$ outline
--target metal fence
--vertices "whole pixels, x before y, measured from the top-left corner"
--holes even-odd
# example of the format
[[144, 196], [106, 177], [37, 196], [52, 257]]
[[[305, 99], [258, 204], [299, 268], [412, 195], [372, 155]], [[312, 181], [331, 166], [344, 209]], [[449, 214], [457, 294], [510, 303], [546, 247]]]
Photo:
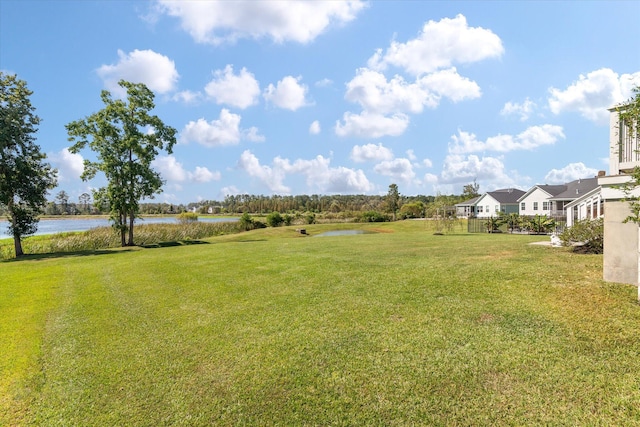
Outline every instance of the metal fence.
[[[512, 229], [505, 223], [499, 222], [497, 229], [493, 229], [491, 233], [502, 233], [525, 234], [536, 234], [525, 225], [533, 217], [525, 216], [520, 216], [521, 221], [521, 225]], [[469, 218], [467, 224], [467, 231], [470, 233], [488, 233], [490, 226], [490, 218]], [[546, 217], [554, 220], [554, 225], [546, 234], [557, 233], [561, 233], [564, 229], [566, 225], [566, 216], [553, 216], [551, 217]], [[497, 219], [497, 216], [492, 219]]]

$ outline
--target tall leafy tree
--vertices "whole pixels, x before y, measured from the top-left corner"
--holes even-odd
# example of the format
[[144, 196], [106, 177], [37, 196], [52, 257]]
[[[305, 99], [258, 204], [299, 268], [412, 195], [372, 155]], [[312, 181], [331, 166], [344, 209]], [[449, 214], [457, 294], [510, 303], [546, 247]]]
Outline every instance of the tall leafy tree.
[[64, 190], [60, 190], [62, 191], [58, 192], [55, 198], [61, 208], [62, 213], [68, 213], [69, 196]]
[[56, 186], [56, 172], [46, 161], [46, 156], [35, 142], [35, 134], [40, 121], [30, 101], [30, 97], [33, 92], [28, 89], [25, 81], [19, 80], [17, 76], [0, 72], [0, 204], [6, 211], [9, 222], [9, 234], [13, 236], [16, 258], [24, 254], [21, 241], [23, 237], [33, 233], [37, 230], [38, 218], [47, 202], [46, 197], [48, 191]]
[[78, 200], [82, 207], [84, 213], [88, 213], [90, 204], [91, 198], [90, 194], [86, 193], [83, 193], [79, 196]]
[[388, 192], [386, 198], [386, 205], [389, 212], [392, 213], [393, 219], [395, 221], [397, 212], [400, 207], [400, 195], [397, 184], [393, 183], [389, 185]]
[[94, 192], [94, 201], [99, 205], [109, 205], [111, 221], [120, 232], [122, 246], [134, 246], [134, 222], [139, 213], [141, 200], [152, 197], [162, 191], [163, 181], [159, 173], [151, 168], [151, 163], [163, 149], [170, 154], [176, 141], [176, 129], [164, 124], [160, 118], [149, 113], [155, 106], [153, 93], [144, 84], [120, 81], [119, 85], [127, 91], [126, 100], [112, 98], [108, 91], [102, 91], [101, 98], [105, 105], [103, 109], [81, 120], [75, 121], [66, 125], [70, 141], [76, 143], [69, 149], [73, 153], [77, 153], [88, 146], [96, 155], [96, 160], [85, 160], [82, 180], [93, 179], [99, 171], [107, 177], [107, 185]]
[[468, 200], [479, 196], [479, 185], [474, 178], [474, 182], [463, 186], [463, 191], [462, 196], [464, 200]]

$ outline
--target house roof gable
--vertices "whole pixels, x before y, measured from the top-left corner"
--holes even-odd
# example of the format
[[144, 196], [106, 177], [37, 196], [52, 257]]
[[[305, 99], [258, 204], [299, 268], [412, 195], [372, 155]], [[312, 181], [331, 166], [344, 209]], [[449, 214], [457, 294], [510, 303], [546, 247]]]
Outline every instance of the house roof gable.
[[540, 184], [532, 187], [519, 198], [518, 201], [522, 201], [537, 190], [540, 190], [547, 194], [549, 198], [561, 193], [566, 190], [566, 185], [556, 185]]
[[513, 188], [509, 188], [505, 189], [501, 189], [486, 193], [489, 195], [501, 204], [517, 204], [518, 200], [525, 192], [521, 190]]
[[565, 209], [571, 208], [577, 205], [578, 205], [584, 200], [594, 196], [600, 193], [601, 192], [601, 188], [602, 187], [598, 186], [590, 191], [589, 191], [582, 194], [578, 197], [573, 200], [569, 203], [565, 205]]
[[551, 197], [550, 200], [573, 200], [579, 198], [583, 195], [590, 192], [599, 186], [596, 177], [592, 178], [581, 179], [575, 180], [566, 184], [566, 190]]
[[455, 204], [455, 206], [474, 206], [476, 203], [481, 197], [482, 196], [477, 196], [473, 198], [460, 203]]

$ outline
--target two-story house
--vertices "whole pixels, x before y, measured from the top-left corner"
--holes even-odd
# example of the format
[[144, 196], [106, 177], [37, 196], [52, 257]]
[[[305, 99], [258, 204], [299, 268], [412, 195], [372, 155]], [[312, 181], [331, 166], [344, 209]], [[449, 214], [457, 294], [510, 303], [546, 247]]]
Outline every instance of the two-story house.
[[[518, 200], [519, 204], [519, 214], [524, 216], [543, 215], [556, 218], [568, 216], [567, 209], [575, 200], [580, 198], [598, 188], [597, 177], [574, 180], [566, 184], [554, 185], [536, 185], [529, 190]], [[583, 219], [587, 216], [581, 216], [582, 211], [576, 210], [571, 210], [571, 219]], [[602, 216], [602, 210], [598, 204], [596, 207], [596, 217]]]
[[640, 135], [631, 133], [625, 125], [620, 123], [618, 109], [613, 107], [610, 111], [610, 141], [609, 174], [598, 178], [605, 212], [604, 221], [603, 279], [607, 281], [639, 285], [640, 239], [639, 240], [640, 229], [639, 224], [624, 221], [632, 212], [628, 201], [623, 200], [629, 196], [640, 197], [640, 187], [628, 195], [619, 186], [631, 181], [630, 172], [636, 167], [640, 166]]
[[566, 191], [566, 185], [548, 185], [536, 185], [523, 194], [518, 200], [519, 206], [518, 214], [525, 216], [543, 215], [552, 216], [554, 211], [553, 205], [550, 199], [553, 197]]

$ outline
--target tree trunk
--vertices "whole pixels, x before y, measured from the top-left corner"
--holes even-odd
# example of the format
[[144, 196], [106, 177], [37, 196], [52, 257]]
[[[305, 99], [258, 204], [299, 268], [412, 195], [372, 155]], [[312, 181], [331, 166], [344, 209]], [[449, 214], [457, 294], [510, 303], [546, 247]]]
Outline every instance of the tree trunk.
[[129, 233], [128, 246], [134, 246], [134, 232], [133, 234], [134, 224], [135, 215], [132, 211], [130, 214], [129, 221], [129, 226], [128, 231]]
[[123, 213], [119, 213], [119, 224], [121, 239], [121, 246], [124, 247], [126, 246], [126, 217]]
[[[13, 234], [14, 242], [15, 254], [16, 258], [24, 255], [23, 249], [21, 243], [21, 236]], [[14, 206], [13, 197], [11, 197], [8, 203], [7, 208], [9, 215], [9, 219], [12, 225], [15, 225], [15, 219]], [[14, 230], [16, 228], [11, 228]]]
[[14, 236], [16, 235], [13, 236], [14, 240], [14, 244], [16, 257], [19, 257], [24, 255], [23, 248], [22, 248], [20, 236]]

